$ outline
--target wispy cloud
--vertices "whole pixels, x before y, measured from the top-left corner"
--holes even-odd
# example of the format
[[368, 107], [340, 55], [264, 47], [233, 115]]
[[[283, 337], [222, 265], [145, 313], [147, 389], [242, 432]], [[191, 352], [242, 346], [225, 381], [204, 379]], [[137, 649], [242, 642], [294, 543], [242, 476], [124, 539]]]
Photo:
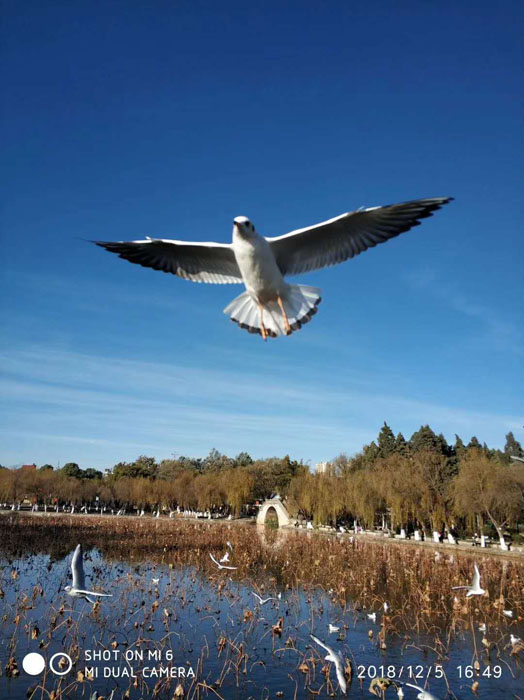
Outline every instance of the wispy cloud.
[[481, 342], [501, 352], [509, 352], [520, 356], [524, 354], [523, 330], [519, 325], [505, 316], [505, 312], [494, 308], [481, 300], [473, 300], [458, 288], [457, 283], [441, 279], [431, 267], [423, 267], [406, 275], [405, 279], [410, 286], [416, 289], [424, 289], [429, 291], [433, 297], [437, 298], [453, 310], [471, 319], [476, 322], [476, 332], [469, 335], [469, 340], [474, 343]]
[[238, 362], [223, 363], [221, 369], [109, 357], [42, 347], [0, 354], [4, 375], [0, 385], [6, 404], [1, 434], [4, 451], [1, 461], [21, 462], [25, 459], [48, 461], [51, 454], [82, 461], [83, 466], [98, 465], [110, 466], [121, 459], [132, 459], [142, 452], [151, 452], [160, 458], [175, 452], [195, 455], [204, 454], [213, 446], [231, 455], [246, 449], [255, 456], [290, 453], [297, 458], [317, 460], [332, 457], [340, 451], [354, 452], [375, 437], [382, 420], [395, 418], [393, 427], [408, 435], [426, 421], [451, 439], [456, 431], [467, 437], [474, 433], [482, 440], [499, 443], [507, 430], [516, 430], [522, 423], [522, 417], [474, 410], [422, 401], [415, 398], [384, 393], [382, 381], [368, 377], [356, 384], [351, 377], [320, 376], [299, 378], [285, 371], [271, 373], [266, 366]]

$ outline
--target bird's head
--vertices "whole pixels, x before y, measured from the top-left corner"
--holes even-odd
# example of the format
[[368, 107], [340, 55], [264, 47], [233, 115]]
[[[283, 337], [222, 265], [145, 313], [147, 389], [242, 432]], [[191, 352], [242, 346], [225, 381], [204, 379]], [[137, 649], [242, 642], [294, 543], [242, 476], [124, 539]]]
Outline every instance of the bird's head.
[[72, 589], [72, 586], [69, 585], [65, 587], [64, 590], [69, 593]]
[[233, 236], [236, 233], [242, 237], [248, 239], [256, 237], [256, 230], [253, 223], [245, 216], [239, 216], [234, 219], [234, 223]]

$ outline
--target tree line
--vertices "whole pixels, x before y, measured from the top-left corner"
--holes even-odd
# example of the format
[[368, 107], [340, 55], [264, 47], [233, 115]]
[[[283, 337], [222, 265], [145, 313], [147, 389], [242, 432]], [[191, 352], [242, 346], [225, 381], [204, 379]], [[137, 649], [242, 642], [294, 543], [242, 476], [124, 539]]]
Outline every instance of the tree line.
[[96, 469], [82, 469], [71, 461], [58, 470], [46, 464], [38, 469], [0, 469], [0, 502], [17, 502], [25, 498], [48, 507], [56, 503], [91, 504], [96, 501], [114, 506], [144, 509], [173, 508], [240, 513], [244, 505], [280, 494], [293, 515], [334, 526], [355, 520], [369, 528], [384, 522], [393, 530], [417, 528], [428, 535], [443, 528], [477, 532], [492, 528], [498, 535], [524, 521], [524, 465], [510, 456], [524, 457], [524, 451], [512, 432], [508, 433], [503, 450], [491, 449], [474, 437], [466, 444], [457, 435], [453, 444], [424, 425], [407, 440], [384, 423], [377, 438], [352, 457], [341, 454], [332, 460], [323, 473], [312, 473], [306, 465], [288, 457], [253, 460], [246, 451], [232, 458], [213, 450], [204, 458], [179, 457], [158, 462], [153, 457], [141, 456], [133, 462], [118, 462], [107, 475]]

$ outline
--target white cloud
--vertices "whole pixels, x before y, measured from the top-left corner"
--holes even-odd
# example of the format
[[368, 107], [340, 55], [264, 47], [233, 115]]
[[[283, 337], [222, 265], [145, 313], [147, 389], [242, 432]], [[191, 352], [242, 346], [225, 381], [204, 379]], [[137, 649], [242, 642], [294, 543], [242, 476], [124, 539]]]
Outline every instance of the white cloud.
[[204, 455], [212, 446], [232, 455], [244, 449], [256, 456], [291, 453], [292, 457], [315, 461], [335, 456], [340, 451], [354, 452], [375, 437], [384, 419], [407, 437], [422, 424], [428, 423], [451, 440], [456, 431], [467, 440], [473, 434], [493, 445], [500, 444], [507, 430], [517, 431], [522, 424], [522, 417], [421, 401], [415, 398], [384, 393], [382, 378], [365, 377], [356, 385], [352, 377], [308, 376], [299, 379], [284, 366], [273, 372], [255, 362], [243, 364], [241, 357], [226, 370], [100, 356], [35, 346], [16, 353], [5, 352], [0, 356], [5, 376], [0, 385], [6, 401], [2, 431], [4, 450], [0, 461], [8, 463], [30, 460], [44, 463], [56, 454], [63, 460], [75, 459], [85, 466], [109, 466], [122, 459], [131, 459], [146, 451], [162, 459], [175, 451], [180, 454]]

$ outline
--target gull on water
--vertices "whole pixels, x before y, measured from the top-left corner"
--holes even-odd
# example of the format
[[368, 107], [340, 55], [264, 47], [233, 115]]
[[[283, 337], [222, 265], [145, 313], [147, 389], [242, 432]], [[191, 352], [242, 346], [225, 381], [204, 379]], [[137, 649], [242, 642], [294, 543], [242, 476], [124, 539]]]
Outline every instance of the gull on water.
[[210, 557], [212, 560], [217, 566], [220, 569], [236, 570], [237, 568], [238, 567], [229, 566], [222, 564], [218, 561], [216, 560], [214, 556], [210, 552]]
[[86, 590], [84, 570], [83, 569], [83, 556], [81, 544], [78, 544], [73, 555], [71, 567], [73, 578], [73, 584], [66, 586], [64, 590], [71, 596], [77, 598], [82, 598], [93, 604], [95, 601], [90, 599], [90, 596], [112, 597], [112, 594], [107, 594], [94, 591], [90, 591]]
[[344, 673], [344, 666], [341, 654], [322, 642], [311, 633], [311, 638], [320, 646], [328, 652], [328, 656], [325, 656], [325, 660], [335, 663], [336, 676], [342, 693], [346, 695], [347, 685]]
[[503, 615], [509, 618], [513, 618], [513, 611], [511, 610], [503, 610]]
[[340, 627], [333, 625], [330, 622], [328, 625], [329, 633], [332, 634], [338, 632], [340, 629]]
[[259, 602], [260, 605], [263, 605], [272, 600], [278, 600], [274, 597], [268, 597], [264, 599], [262, 599], [262, 597], [256, 593], [254, 592], [251, 593], [256, 597]]
[[368, 613], [367, 616], [371, 621], [376, 622], [376, 613], [374, 612], [372, 613]]
[[315, 287], [288, 283], [284, 277], [306, 273], [343, 262], [418, 225], [452, 199], [448, 197], [422, 199], [391, 205], [360, 209], [277, 237], [264, 237], [258, 233], [253, 223], [246, 216], [237, 216], [233, 221], [232, 243], [196, 242], [146, 237], [141, 240], [113, 242], [93, 241], [98, 245], [126, 260], [147, 267], [174, 274], [184, 279], [199, 282], [221, 284], [244, 284], [246, 291], [232, 301], [223, 311], [241, 328], [261, 335], [263, 339], [291, 334], [299, 329], [313, 317], [321, 300], [321, 290]]
[[480, 587], [480, 572], [476, 563], [473, 568], [475, 569], [473, 579], [471, 586], [458, 586], [452, 587], [452, 590], [464, 589], [468, 591], [466, 595], [467, 598], [476, 595], [485, 595], [485, 590]]

